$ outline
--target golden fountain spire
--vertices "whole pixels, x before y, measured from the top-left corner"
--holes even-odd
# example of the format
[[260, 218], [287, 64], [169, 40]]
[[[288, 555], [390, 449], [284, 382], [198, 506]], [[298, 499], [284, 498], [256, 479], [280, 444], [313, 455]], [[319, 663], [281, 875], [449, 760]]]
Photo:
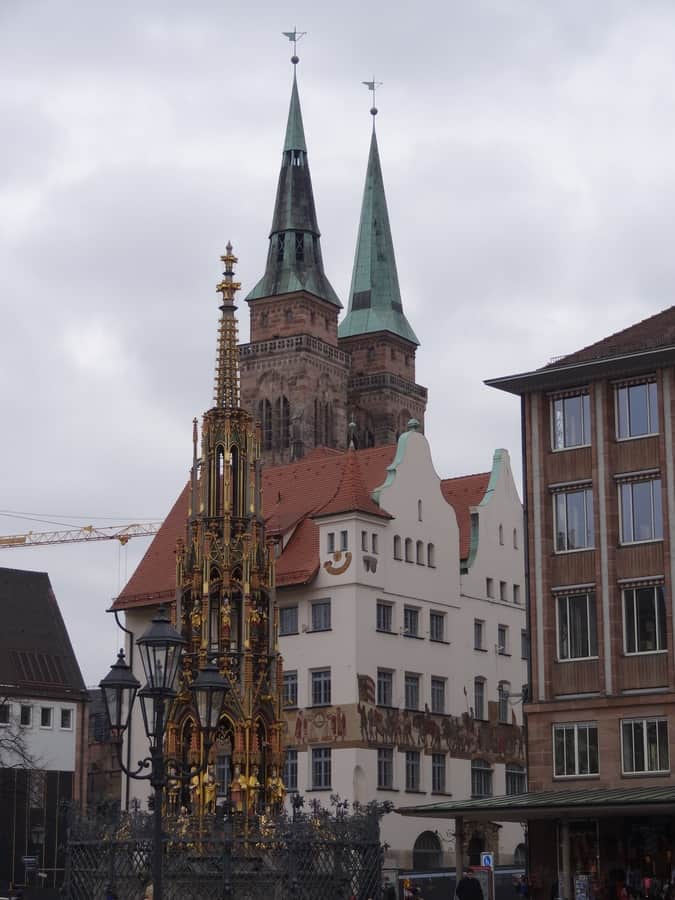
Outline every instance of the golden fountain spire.
[[225, 255], [220, 257], [225, 266], [223, 278], [216, 289], [222, 296], [223, 301], [220, 307], [222, 314], [220, 318], [214, 390], [214, 407], [235, 409], [240, 407], [240, 382], [237, 323], [235, 313], [237, 308], [234, 302], [235, 293], [241, 288], [240, 283], [233, 280], [233, 267], [238, 261], [232, 252], [232, 244], [228, 242]]

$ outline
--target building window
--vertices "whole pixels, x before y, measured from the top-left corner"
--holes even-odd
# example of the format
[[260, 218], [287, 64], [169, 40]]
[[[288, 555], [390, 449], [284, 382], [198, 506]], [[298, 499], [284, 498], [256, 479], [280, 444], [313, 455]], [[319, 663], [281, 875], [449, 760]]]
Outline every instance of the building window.
[[424, 565], [425, 562], [424, 545], [422, 541], [416, 541], [416, 563], [419, 565]]
[[298, 606], [291, 606], [289, 607], [281, 607], [279, 610], [279, 631], [280, 635], [298, 634]]
[[474, 681], [474, 718], [480, 720], [485, 720], [485, 679], [481, 677], [477, 677]]
[[513, 588], [513, 602], [515, 605], [519, 605], [521, 601], [520, 594], [520, 585], [514, 583]]
[[510, 684], [507, 682], [500, 682], [498, 686], [498, 721], [503, 724], [509, 724], [510, 720], [509, 711], [509, 702]]
[[72, 730], [73, 724], [73, 710], [70, 708], [61, 708], [60, 713], [60, 726], [61, 730]]
[[330, 705], [331, 701], [331, 671], [329, 667], [328, 669], [315, 670], [311, 672], [311, 693], [313, 706]]
[[446, 683], [444, 678], [436, 677], [431, 677], [431, 709], [432, 713], [445, 714], [446, 699], [445, 701], [446, 687]]
[[315, 601], [311, 605], [311, 619], [312, 631], [326, 631], [331, 629], [331, 604], [330, 600]]
[[391, 670], [377, 669], [377, 704], [382, 706], [393, 707], [393, 673]]
[[498, 629], [497, 650], [500, 655], [508, 655], [509, 650], [508, 643], [508, 626], [504, 625], [498, 625]]
[[446, 793], [446, 755], [443, 753], [432, 753], [432, 792], [437, 793]]
[[368, 550], [368, 535], [367, 531], [361, 531], [361, 543], [362, 551], [367, 552]]
[[503, 525], [500, 523], [498, 527], [498, 537], [500, 546], [503, 546], [504, 542], [504, 536]]
[[390, 633], [392, 630], [393, 609], [391, 604], [378, 601], [376, 609], [376, 627], [377, 631]]
[[494, 598], [494, 580], [488, 576], [486, 579], [486, 594], [488, 598]]
[[411, 710], [415, 710], [419, 709], [420, 699], [420, 675], [406, 672], [404, 684], [404, 698], [405, 708]]
[[20, 708], [20, 725], [24, 727], [32, 727], [32, 706], [26, 704], [22, 704]]
[[285, 234], [284, 232], [278, 234], [277, 245], [277, 261], [282, 263], [284, 256]]
[[516, 528], [514, 528], [513, 531], [513, 547], [514, 549], [518, 549], [518, 533]]
[[304, 262], [304, 232], [295, 232], [295, 254], [296, 262]]
[[335, 533], [330, 531], [327, 535], [327, 553], [335, 553]]
[[553, 448], [557, 450], [588, 445], [590, 444], [590, 399], [588, 393], [556, 399], [552, 401], [552, 416]]
[[331, 787], [332, 780], [331, 765], [331, 748], [312, 748], [312, 789], [327, 789]]
[[413, 541], [409, 538], [405, 538], [405, 561], [412, 563], [413, 561]]
[[529, 660], [529, 634], [524, 628], [521, 632], [521, 660]]
[[283, 773], [283, 779], [284, 785], [287, 791], [297, 791], [298, 787], [298, 751], [294, 749], [286, 749]]
[[340, 533], [340, 551], [348, 551], [348, 531], [343, 529]]
[[417, 503], [418, 507], [418, 521], [423, 521], [423, 507], [422, 500], [418, 499]]
[[598, 731], [596, 723], [581, 723], [554, 726], [553, 734], [554, 742], [554, 776], [561, 777], [597, 775], [599, 770], [598, 763]]
[[616, 391], [617, 437], [621, 439], [657, 434], [659, 430], [657, 387], [656, 382], [651, 382], [618, 387]]
[[40, 728], [53, 728], [53, 707], [41, 707], [40, 712]]
[[594, 544], [593, 499], [592, 491], [591, 487], [556, 493], [554, 497], [555, 521], [555, 552], [565, 552], [588, 548], [592, 548]]
[[476, 619], [474, 621], [474, 649], [479, 650], [485, 650], [484, 643], [485, 621]]
[[666, 719], [641, 719], [635, 720], [622, 721], [622, 753], [623, 773], [632, 774], [669, 771], [668, 727]]
[[287, 671], [283, 673], [283, 689], [282, 700], [284, 707], [296, 707], [298, 702], [298, 674], [296, 669], [292, 671]]
[[427, 566], [434, 568], [435, 566], [435, 547], [433, 543], [429, 543], [427, 546]]
[[10, 724], [11, 714], [11, 704], [5, 700], [0, 703], [0, 726], [7, 726]]
[[499, 584], [500, 597], [500, 601], [504, 602], [508, 602], [507, 593], [507, 583], [504, 581], [500, 581]]
[[405, 758], [405, 777], [406, 791], [412, 791], [416, 792], [420, 791], [420, 751], [406, 751]]
[[402, 560], [401, 542], [401, 538], [399, 535], [395, 535], [393, 541], [393, 551], [394, 559], [398, 560]]
[[471, 767], [471, 782], [472, 798], [487, 797], [491, 797], [493, 792], [492, 781], [492, 769], [489, 763], [483, 760], [472, 760]]
[[595, 594], [590, 592], [576, 595], [565, 595], [557, 597], [558, 656], [558, 660], [567, 660], [593, 658], [598, 656]]
[[659, 477], [654, 479], [623, 483], [619, 485], [620, 499], [621, 529], [621, 543], [634, 543], [662, 539], [663, 535], [661, 489], [661, 481]]
[[663, 586], [657, 585], [650, 587], [632, 588], [623, 590], [625, 650], [627, 654], [660, 652], [667, 649], [666, 620]]
[[405, 606], [404, 609], [404, 633], [406, 636], [417, 637], [419, 636], [419, 609]]
[[393, 789], [393, 749], [389, 748], [378, 748], [377, 755], [377, 785], [378, 789]]
[[506, 766], [505, 772], [506, 786], [506, 795], [516, 795], [525, 793], [526, 789], [526, 776], [524, 767], [512, 764]]
[[38, 770], [32, 769], [29, 774], [29, 806], [31, 810], [43, 810], [45, 805], [47, 781], [46, 772], [43, 770]]
[[445, 614], [431, 611], [430, 614], [430, 640], [438, 642], [443, 642], [445, 639]]
[[371, 551], [373, 555], [378, 555], [378, 533], [371, 533]]

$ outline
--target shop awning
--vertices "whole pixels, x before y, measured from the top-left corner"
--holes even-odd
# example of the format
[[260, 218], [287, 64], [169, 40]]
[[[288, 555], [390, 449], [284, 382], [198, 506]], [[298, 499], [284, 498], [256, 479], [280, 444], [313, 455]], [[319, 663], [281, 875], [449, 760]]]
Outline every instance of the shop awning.
[[401, 815], [430, 818], [452, 818], [463, 817], [475, 820], [510, 821], [522, 821], [535, 819], [601, 817], [628, 815], [641, 816], [675, 814], [675, 786], [657, 787], [613, 788], [590, 788], [581, 790], [537, 792], [460, 801], [444, 801], [416, 806], [400, 807], [395, 810]]

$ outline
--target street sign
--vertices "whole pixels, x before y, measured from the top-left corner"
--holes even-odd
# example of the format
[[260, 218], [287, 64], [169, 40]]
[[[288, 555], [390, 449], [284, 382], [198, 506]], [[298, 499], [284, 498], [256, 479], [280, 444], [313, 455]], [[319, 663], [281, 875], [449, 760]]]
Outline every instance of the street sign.
[[481, 852], [481, 866], [489, 868], [493, 868], [494, 862], [493, 854], [488, 852]]

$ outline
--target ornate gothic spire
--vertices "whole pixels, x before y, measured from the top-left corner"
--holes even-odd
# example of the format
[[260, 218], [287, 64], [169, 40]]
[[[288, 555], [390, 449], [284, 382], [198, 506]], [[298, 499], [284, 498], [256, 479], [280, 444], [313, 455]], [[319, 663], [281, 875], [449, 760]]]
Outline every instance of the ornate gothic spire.
[[214, 391], [214, 407], [236, 409], [240, 404], [240, 383], [237, 323], [235, 313], [237, 308], [234, 303], [235, 292], [242, 286], [233, 280], [233, 266], [239, 261], [232, 253], [232, 244], [228, 242], [225, 255], [220, 257], [225, 266], [223, 279], [215, 289], [222, 294], [223, 303], [220, 307], [222, 313], [219, 325], [219, 331]]
[[373, 127], [361, 213], [348, 310], [347, 314], [339, 326], [338, 333], [340, 338], [353, 337], [362, 334], [387, 331], [394, 334], [415, 345], [419, 342], [403, 311], [379, 154], [374, 120], [377, 110], [374, 104], [375, 87], [380, 84], [374, 81], [365, 83], [373, 93], [373, 104], [371, 111]]
[[[271, 231], [265, 274], [246, 298], [247, 301], [305, 290], [340, 309], [342, 305], [324, 272], [320, 244], [320, 235], [315, 208], [295, 68], [299, 59], [295, 53], [292, 59], [294, 71], [290, 105]], [[295, 43], [299, 32], [284, 33]]]

